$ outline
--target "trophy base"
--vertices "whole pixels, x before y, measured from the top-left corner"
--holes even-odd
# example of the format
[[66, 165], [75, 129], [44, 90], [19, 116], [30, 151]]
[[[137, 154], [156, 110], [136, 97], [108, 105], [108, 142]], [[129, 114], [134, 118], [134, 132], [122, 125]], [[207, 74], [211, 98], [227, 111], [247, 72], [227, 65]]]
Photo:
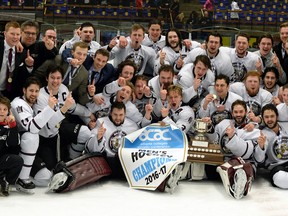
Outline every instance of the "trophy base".
[[224, 163], [224, 156], [221, 151], [220, 146], [217, 144], [213, 144], [206, 142], [196, 140], [192, 140], [189, 146], [188, 150], [188, 154], [187, 161], [192, 162], [208, 164], [216, 165], [220, 165]]

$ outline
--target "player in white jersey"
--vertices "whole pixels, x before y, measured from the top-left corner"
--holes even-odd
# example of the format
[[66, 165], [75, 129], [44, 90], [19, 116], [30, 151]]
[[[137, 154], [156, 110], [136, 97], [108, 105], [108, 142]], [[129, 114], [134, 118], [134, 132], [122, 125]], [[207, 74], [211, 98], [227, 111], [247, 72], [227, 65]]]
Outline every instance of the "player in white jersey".
[[[95, 117], [87, 108], [76, 103], [75, 102], [71, 94], [66, 86], [62, 84], [63, 75], [64, 73], [61, 67], [57, 66], [49, 69], [46, 77], [48, 85], [40, 89], [39, 96], [36, 103], [33, 107], [34, 113], [40, 113], [47, 103], [50, 93], [58, 100], [57, 106], [54, 107], [55, 113], [47, 123], [40, 131], [40, 142], [37, 155], [46, 165], [49, 170], [52, 170], [55, 166], [57, 162], [57, 140], [60, 126], [61, 124], [61, 135], [65, 135], [65, 140], [70, 140], [69, 146], [70, 158], [73, 159], [76, 157], [80, 156], [84, 149], [84, 145], [90, 135], [90, 129], [86, 126], [68, 122], [67, 120], [63, 122], [65, 118], [66, 113], [70, 113], [74, 115], [84, 116], [89, 117], [91, 121], [95, 121]], [[61, 145], [61, 149], [65, 152], [65, 147]], [[61, 160], [68, 160], [62, 157]], [[68, 148], [66, 153], [68, 156]]]
[[208, 35], [206, 42], [207, 49], [203, 49], [200, 47], [194, 49], [189, 52], [187, 56], [184, 60], [184, 64], [190, 63], [194, 63], [195, 60], [198, 55], [206, 55], [210, 58], [211, 64], [211, 71], [214, 73], [215, 77], [220, 74], [222, 74], [226, 75], [231, 79], [233, 74], [233, 70], [234, 70], [229, 56], [224, 52], [219, 49], [222, 44], [222, 36], [217, 32], [213, 32]]
[[133, 102], [139, 111], [144, 116], [146, 112], [146, 105], [150, 103], [153, 107], [152, 118], [152, 122], [158, 122], [159, 118], [160, 115], [161, 117], [161, 113], [159, 108], [161, 104], [161, 99], [156, 97], [155, 93], [152, 91], [148, 85], [148, 78], [143, 75], [136, 75], [135, 78], [135, 87], [134, 89], [135, 99], [131, 101]]
[[282, 93], [283, 103], [281, 103], [276, 106], [279, 114], [278, 119], [279, 122], [288, 122], [288, 84], [286, 84], [282, 87], [283, 91]]
[[62, 54], [65, 49], [72, 49], [72, 48], [75, 42], [82, 41], [88, 44], [89, 47], [88, 52], [88, 56], [89, 54], [92, 58], [93, 57], [96, 51], [101, 48], [101, 45], [97, 42], [92, 40], [95, 36], [95, 29], [92, 23], [88, 22], [84, 22], [79, 29], [79, 37], [77, 33], [76, 33], [72, 39], [67, 41], [61, 46], [59, 50], [59, 54]]
[[279, 71], [274, 67], [266, 67], [262, 75], [262, 81], [261, 88], [262, 88], [268, 91], [272, 94], [273, 98], [273, 104], [276, 105], [280, 104], [281, 102], [280, 98], [279, 97], [280, 86], [277, 83], [279, 79]]
[[215, 78], [215, 83], [214, 88], [215, 90], [215, 94], [209, 94], [202, 100], [200, 109], [198, 113], [198, 114], [200, 118], [209, 117], [212, 121], [212, 123], [214, 126], [221, 122], [224, 119], [231, 119], [232, 117], [231, 110], [231, 106], [234, 101], [238, 99], [242, 101], [242, 97], [232, 92], [229, 92], [229, 86], [230, 80], [228, 76], [221, 74]]
[[243, 81], [244, 78], [247, 72], [253, 70], [257, 70], [261, 76], [263, 69], [263, 64], [261, 58], [254, 53], [246, 50], [249, 48], [249, 37], [247, 34], [243, 33], [239, 33], [236, 38], [235, 44], [235, 48], [224, 47], [220, 47], [220, 51], [226, 52], [230, 57], [232, 64], [234, 68], [234, 72], [232, 77], [231, 82], [238, 82]]
[[[39, 94], [40, 86], [41, 85], [39, 80], [33, 77], [31, 77], [26, 80], [23, 90], [24, 96], [15, 98], [11, 103], [11, 111], [15, 117], [21, 138], [20, 145], [21, 148], [20, 155], [23, 159], [24, 163], [18, 179], [16, 182], [16, 188], [21, 191], [29, 193], [34, 193], [35, 184], [29, 179], [31, 170], [39, 144], [39, 132], [45, 125], [55, 113], [54, 107], [57, 103], [57, 99], [49, 94], [48, 102], [46, 104], [41, 113], [36, 114], [33, 110], [32, 107], [36, 102]], [[40, 178], [44, 175], [47, 175], [51, 177], [51, 173], [44, 166], [39, 172], [35, 174], [34, 179]]]
[[159, 69], [158, 75], [149, 80], [148, 85], [153, 92], [154, 92], [156, 97], [161, 99], [162, 101], [166, 101], [167, 90], [170, 85], [173, 84], [174, 75], [174, 71], [172, 66], [170, 65], [162, 65]]
[[144, 74], [150, 77], [152, 77], [154, 73], [154, 70], [156, 54], [152, 48], [142, 45], [141, 44], [144, 38], [144, 36], [145, 30], [143, 26], [139, 24], [134, 24], [131, 28], [130, 36], [131, 40], [132, 41], [128, 41], [128, 45], [124, 48], [120, 47], [120, 45], [118, 44], [112, 44], [111, 41], [109, 45], [107, 48], [108, 51], [110, 51], [110, 56], [109, 60], [114, 60], [113, 63], [114, 67], [116, 67], [123, 61], [129, 59], [135, 63], [137, 67], [137, 71], [136, 74]]
[[186, 133], [190, 130], [194, 122], [195, 115], [193, 110], [191, 107], [182, 104], [182, 88], [176, 85], [170, 85], [167, 90], [167, 99], [168, 103], [167, 107], [163, 107], [161, 110], [161, 113], [163, 120], [161, 120], [167, 124], [171, 124], [175, 125], [180, 129]]
[[[267, 146], [267, 141], [265, 135], [258, 129], [246, 130], [247, 120], [247, 107], [245, 102], [241, 100], [237, 100], [233, 102], [231, 107], [232, 111], [233, 120], [224, 120], [219, 123], [215, 128], [215, 134], [217, 135], [219, 144], [225, 156], [225, 161], [229, 161], [233, 157], [240, 157], [251, 164], [254, 170], [254, 174], [251, 167], [250, 171], [243, 168], [237, 169], [233, 176], [225, 170], [225, 164], [217, 167], [217, 171], [220, 175], [227, 193], [238, 200], [247, 194], [249, 189], [247, 187], [251, 187], [252, 179], [247, 178], [250, 174], [252, 178], [255, 176], [256, 170], [257, 165], [265, 160], [265, 153]], [[208, 177], [213, 178], [215, 174], [215, 166], [214, 168], [210, 165], [206, 165], [206, 173]], [[229, 179], [233, 178], [233, 186]]]
[[148, 25], [148, 34], [145, 34], [144, 39], [142, 42], [143, 45], [150, 47], [154, 50], [156, 54], [165, 46], [165, 36], [160, 34], [162, 33], [162, 25], [160, 20], [158, 20], [154, 19], [150, 21]]
[[183, 60], [191, 50], [197, 47], [201, 47], [201, 44], [195, 41], [194, 41], [188, 46], [186, 41], [183, 46], [183, 44], [181, 34], [179, 30], [174, 28], [172, 28], [167, 32], [166, 37], [166, 42], [165, 47], [164, 47], [160, 50], [158, 54], [158, 58], [156, 59], [155, 68], [155, 72], [157, 73], [161, 65], [165, 64], [169, 64], [173, 67], [175, 72], [178, 73], [182, 66], [183, 66], [184, 62]]
[[119, 78], [116, 80], [106, 85], [103, 90], [103, 95], [109, 97], [113, 94], [115, 93], [123, 87], [126, 83], [127, 82], [132, 82], [132, 80], [134, 77], [137, 70], [137, 67], [133, 61], [129, 60], [125, 60], [119, 64], [117, 69], [119, 73]]
[[[103, 116], [108, 116], [111, 106], [114, 102], [123, 102], [125, 105], [127, 111], [126, 116], [126, 117], [130, 119], [136, 123], [141, 127], [147, 126], [147, 125], [151, 123], [152, 118], [151, 115], [153, 108], [151, 104], [149, 104], [145, 105], [145, 115], [143, 115], [131, 101], [134, 89], [134, 87], [132, 83], [128, 82], [126, 82], [126, 84], [119, 90], [114, 94], [113, 94], [109, 97], [101, 96], [105, 100], [104, 101], [101, 105], [97, 105], [97, 104], [93, 102], [87, 103], [87, 105], [86, 105], [91, 112], [95, 114], [96, 118], [105, 117]], [[84, 118], [84, 122], [86, 122], [87, 124], [87, 122]]]
[[210, 59], [205, 55], [200, 55], [196, 57], [194, 64], [191, 63], [187, 64], [182, 68], [177, 76], [177, 82], [183, 89], [183, 102], [188, 103], [192, 108], [193, 106], [194, 111], [198, 110], [201, 100], [209, 93], [214, 92], [214, 85], [215, 77], [213, 73], [210, 69], [211, 67]]
[[261, 108], [265, 105], [271, 103], [272, 103], [272, 97], [271, 93], [264, 89], [260, 88], [260, 74], [256, 71], [250, 71], [245, 75], [244, 79], [244, 83], [242, 82], [238, 82], [231, 84], [229, 90], [241, 96], [246, 103], [250, 110], [248, 116], [248, 118], [254, 122], [261, 123], [262, 120], [261, 115]]
[[118, 157], [118, 148], [120, 147], [123, 137], [139, 129], [136, 123], [130, 119], [126, 117], [126, 107], [124, 103], [120, 102], [116, 102], [112, 104], [109, 116], [100, 118], [97, 121], [96, 127], [92, 131], [91, 137], [87, 143], [85, 148], [87, 152], [97, 152], [101, 153], [106, 156], [107, 161], [112, 169], [112, 176], [117, 177], [125, 177]]
[[264, 165], [270, 172], [270, 180], [273, 186], [283, 189], [288, 189], [288, 122], [278, 122], [277, 119], [280, 116], [274, 104], [268, 104], [262, 108], [262, 113], [263, 119], [265, 126], [263, 129], [263, 133], [267, 136], [268, 144], [266, 152], [266, 159]]

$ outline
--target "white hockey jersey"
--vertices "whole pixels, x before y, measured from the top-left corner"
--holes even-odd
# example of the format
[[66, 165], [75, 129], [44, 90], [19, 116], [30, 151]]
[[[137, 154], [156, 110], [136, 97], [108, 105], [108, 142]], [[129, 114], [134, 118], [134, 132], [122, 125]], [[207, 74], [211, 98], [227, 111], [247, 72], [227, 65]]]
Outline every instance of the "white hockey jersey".
[[[58, 134], [59, 129], [61, 121], [66, 117], [61, 113], [60, 109], [64, 104], [69, 92], [68, 88], [65, 85], [61, 84], [59, 88], [58, 93], [57, 95], [53, 95], [58, 99], [58, 104], [54, 108], [55, 111], [45, 126], [40, 130], [39, 134], [44, 137], [52, 137]], [[47, 106], [49, 97], [50, 97], [50, 93], [47, 87], [42, 87], [40, 90], [38, 100], [37, 98], [37, 102], [33, 107], [33, 109], [35, 113], [42, 113], [43, 107]], [[81, 116], [90, 117], [91, 113], [87, 108], [79, 104], [75, 104], [75, 105], [71, 107], [68, 111], [68, 113]]]
[[265, 166], [270, 170], [274, 168], [274, 167], [288, 162], [288, 122], [278, 122], [279, 128], [280, 126], [280, 131], [278, 135], [272, 130], [266, 127], [262, 130], [264, 135], [267, 137], [268, 145], [266, 152], [267, 157], [266, 158], [265, 162]]
[[11, 103], [11, 110], [14, 116], [18, 126], [19, 132], [26, 132], [37, 133], [41, 130], [54, 114], [56, 112], [48, 106], [48, 102], [42, 109], [42, 112], [37, 114], [37, 112], [34, 112], [31, 106], [21, 97], [16, 97]]
[[[215, 133], [218, 138], [219, 145], [225, 154], [229, 157], [233, 155], [242, 157], [244, 160], [256, 163], [262, 163], [265, 158], [265, 153], [267, 142], [263, 151], [259, 146], [257, 140], [260, 135], [260, 129], [254, 129], [253, 131], [249, 132], [243, 129], [244, 125], [240, 126], [236, 126], [234, 120], [227, 119], [220, 122], [215, 128]], [[229, 141], [229, 139], [226, 133], [226, 129], [231, 126], [235, 127], [235, 134]]]
[[[261, 58], [254, 53], [247, 51], [247, 55], [242, 58], [238, 57], [237, 53], [236, 52], [236, 48], [222, 47], [220, 47], [220, 51], [222, 52], [222, 51], [228, 54], [230, 57], [234, 71], [231, 81], [232, 82], [239, 82], [243, 81], [244, 77], [248, 71], [255, 70], [257, 70], [256, 65], [256, 64], [259, 60], [262, 62]], [[263, 62], [262, 64], [262, 70], [263, 68]]]
[[183, 102], [188, 103], [192, 98], [197, 96], [197, 95], [201, 96], [198, 98], [202, 98], [200, 97], [206, 95], [209, 93], [213, 93], [214, 91], [214, 87], [215, 77], [213, 73], [210, 69], [208, 69], [206, 75], [204, 75], [201, 79], [202, 81], [200, 87], [195, 91], [193, 86], [194, 82], [194, 67], [193, 63], [189, 63], [189, 64], [184, 65], [178, 74], [176, 84], [180, 85], [183, 89]]
[[[136, 123], [131, 120], [127, 118], [126, 117], [123, 123], [123, 124], [119, 126], [115, 126], [113, 122], [111, 121], [109, 117], [104, 117], [97, 120], [97, 124], [95, 129], [91, 130], [92, 134], [90, 138], [86, 144], [86, 151], [89, 152], [93, 152], [106, 153], [107, 157], [115, 157], [122, 142], [123, 137], [139, 129]], [[99, 143], [97, 138], [98, 130], [103, 121], [104, 122], [103, 127], [105, 127], [106, 131], [102, 139]]]
[[[234, 69], [232, 65], [232, 63], [229, 56], [226, 53], [222, 52], [219, 50], [218, 54], [215, 57], [211, 58], [210, 57], [211, 65], [211, 70], [214, 74], [215, 77], [220, 74], [223, 74], [227, 76], [231, 79], [233, 74]], [[209, 57], [207, 51], [199, 47], [200, 48], [196, 48], [189, 52], [187, 56], [184, 60], [184, 64], [193, 63], [198, 55], [205, 55]]]
[[128, 59], [134, 62], [136, 65], [138, 69], [136, 73], [137, 74], [147, 74], [152, 75], [154, 72], [155, 62], [156, 56], [155, 52], [152, 48], [142, 45], [141, 46], [137, 51], [133, 48], [132, 48], [130, 43], [128, 43], [128, 45], [124, 48], [120, 48], [117, 44], [110, 52], [110, 56], [109, 60], [114, 60], [113, 63], [114, 67], [117, 68], [119, 64], [123, 61]]
[[[199, 117], [201, 118], [206, 117], [210, 117], [212, 121], [213, 125], [215, 125], [221, 122], [222, 120], [227, 119], [231, 119], [232, 117], [232, 112], [231, 107], [232, 103], [238, 99], [243, 101], [242, 97], [232, 92], [228, 92], [228, 93], [225, 99], [224, 100], [219, 102], [219, 104], [215, 104], [214, 100], [213, 102], [212, 100], [208, 105], [206, 110], [203, 109], [203, 105], [205, 100], [205, 98], [202, 100], [200, 109], [198, 113]], [[225, 108], [225, 110], [221, 112], [216, 110], [218, 105], [223, 105]]]
[[266, 90], [260, 88], [258, 93], [257, 95], [253, 97], [249, 96], [246, 90], [244, 83], [240, 82], [236, 82], [236, 83], [231, 84], [229, 90], [241, 96], [246, 103], [250, 110], [252, 109], [253, 112], [256, 116], [261, 114], [261, 108], [267, 104], [273, 103], [272, 102], [272, 94]]

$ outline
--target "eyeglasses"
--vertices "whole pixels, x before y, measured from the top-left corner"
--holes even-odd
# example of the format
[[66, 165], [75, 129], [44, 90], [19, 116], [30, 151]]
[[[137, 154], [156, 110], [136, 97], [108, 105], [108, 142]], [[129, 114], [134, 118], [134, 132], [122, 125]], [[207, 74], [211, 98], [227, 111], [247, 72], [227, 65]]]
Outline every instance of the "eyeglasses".
[[46, 37], [49, 39], [56, 40], [58, 39], [54, 36], [50, 35], [46, 35]]
[[27, 37], [31, 36], [35, 37], [37, 34], [34, 32], [30, 32], [24, 31], [24, 33]]

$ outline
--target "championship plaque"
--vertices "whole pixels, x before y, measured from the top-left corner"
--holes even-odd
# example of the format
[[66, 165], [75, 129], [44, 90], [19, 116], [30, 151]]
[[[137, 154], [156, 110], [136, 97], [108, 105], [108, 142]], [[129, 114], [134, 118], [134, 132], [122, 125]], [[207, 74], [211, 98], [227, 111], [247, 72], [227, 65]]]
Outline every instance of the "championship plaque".
[[210, 143], [209, 144], [208, 139], [205, 134], [207, 133], [208, 129], [208, 125], [200, 119], [197, 119], [196, 122], [195, 129], [197, 133], [195, 137], [190, 137], [190, 141], [188, 150], [188, 154], [187, 161], [192, 162], [219, 165], [224, 163], [224, 155], [222, 154], [220, 146], [218, 144]]

